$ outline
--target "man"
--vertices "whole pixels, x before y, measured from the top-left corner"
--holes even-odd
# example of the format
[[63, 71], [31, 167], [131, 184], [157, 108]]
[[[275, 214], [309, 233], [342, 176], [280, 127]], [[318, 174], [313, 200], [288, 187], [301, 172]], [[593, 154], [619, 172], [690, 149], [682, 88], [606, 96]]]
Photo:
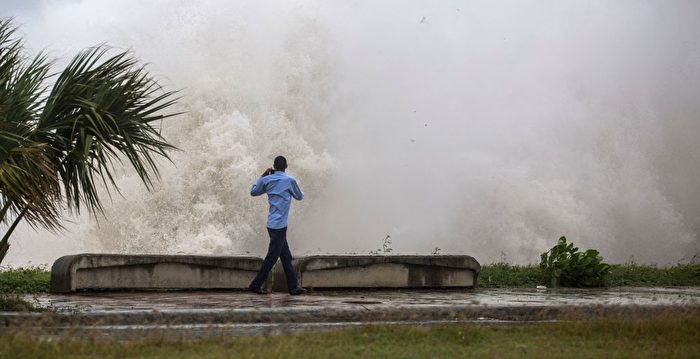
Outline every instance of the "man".
[[267, 228], [270, 238], [269, 248], [260, 270], [249, 286], [250, 291], [259, 294], [268, 294], [262, 286], [274, 264], [281, 259], [287, 282], [287, 287], [291, 296], [306, 293], [306, 289], [299, 287], [292, 263], [292, 256], [286, 238], [288, 215], [292, 197], [298, 200], [302, 200], [304, 196], [295, 179], [285, 173], [287, 162], [284, 156], [277, 156], [274, 160], [274, 169], [268, 168], [251, 188], [251, 196], [257, 196], [267, 193], [269, 205], [269, 212], [267, 224]]

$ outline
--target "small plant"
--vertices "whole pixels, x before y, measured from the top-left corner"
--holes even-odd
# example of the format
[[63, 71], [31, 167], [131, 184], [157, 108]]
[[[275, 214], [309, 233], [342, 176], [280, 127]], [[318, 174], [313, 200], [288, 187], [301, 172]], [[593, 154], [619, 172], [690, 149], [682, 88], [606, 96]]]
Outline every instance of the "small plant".
[[381, 248], [374, 251], [369, 251], [370, 256], [371, 255], [390, 254], [392, 251], [392, 243], [390, 235], [387, 234], [385, 238], [383, 239], [382, 240], [382, 246]]
[[554, 287], [560, 286], [573, 287], [596, 287], [604, 285], [604, 280], [610, 269], [609, 265], [602, 262], [603, 258], [599, 254], [598, 250], [589, 249], [584, 252], [579, 252], [577, 247], [574, 247], [573, 243], [567, 243], [566, 237], [562, 236], [554, 247], [548, 252], [542, 253], [541, 258], [540, 267], [546, 280]]
[[392, 243], [390, 235], [387, 235], [383, 241], [382, 245], [382, 249], [385, 254], [387, 254], [392, 252]]

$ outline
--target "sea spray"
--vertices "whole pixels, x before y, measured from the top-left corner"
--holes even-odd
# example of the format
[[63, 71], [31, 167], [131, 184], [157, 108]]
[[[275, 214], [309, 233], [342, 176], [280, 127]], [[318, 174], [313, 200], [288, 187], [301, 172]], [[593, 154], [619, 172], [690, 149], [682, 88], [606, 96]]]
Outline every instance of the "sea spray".
[[[286, 156], [307, 197], [292, 208], [289, 237], [295, 254], [330, 253], [367, 253], [379, 248], [389, 235], [394, 253], [464, 253], [489, 263], [504, 254], [510, 262], [533, 262], [563, 233], [581, 246], [599, 249], [609, 262], [673, 263], [699, 253], [700, 213], [700, 145], [696, 138], [700, 131], [700, 45], [697, 2], [595, 3], [578, 4], [510, 1], [421, 3], [403, 1], [378, 3], [179, 1], [55, 1], [17, 14], [32, 49], [47, 47], [58, 56], [101, 42], [132, 49], [169, 88], [182, 88], [184, 118], [162, 124], [165, 136], [183, 150], [173, 155], [173, 164], [163, 163], [162, 184], [149, 195], [129, 172], [119, 178], [125, 197], [115, 197], [103, 219], [79, 218], [62, 239], [73, 244], [39, 258], [54, 258], [64, 250], [165, 253], [262, 254], [266, 245], [264, 200], [248, 196], [249, 186], [278, 153]], [[48, 234], [24, 230], [14, 241], [27, 243], [8, 258], [12, 264], [37, 256]]]

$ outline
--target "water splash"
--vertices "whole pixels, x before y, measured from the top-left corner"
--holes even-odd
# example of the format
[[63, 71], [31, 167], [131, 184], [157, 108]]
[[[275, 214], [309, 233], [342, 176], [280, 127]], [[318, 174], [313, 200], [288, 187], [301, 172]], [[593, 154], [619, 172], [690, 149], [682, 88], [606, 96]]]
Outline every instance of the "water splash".
[[[296, 254], [336, 252], [365, 253], [378, 249], [389, 235], [396, 253], [468, 253], [487, 263], [504, 255], [513, 262], [531, 262], [564, 234], [580, 246], [599, 248], [607, 260], [665, 263], [686, 259], [700, 251], [700, 146], [696, 138], [700, 131], [700, 44], [697, 2], [562, 4], [512, 1], [490, 2], [399, 2], [331, 4], [323, 1], [234, 3], [227, 1], [55, 1], [18, 15], [32, 48], [48, 47], [63, 58], [83, 47], [104, 41], [132, 49], [169, 88], [183, 88], [183, 118], [164, 124], [164, 134], [183, 151], [173, 155], [174, 165], [164, 164], [162, 185], [147, 194], [134, 175], [125, 172], [118, 181], [126, 194], [108, 207], [107, 220], [81, 220], [63, 239], [72, 238], [81, 249], [131, 253], [172, 253], [263, 254], [266, 201], [248, 197], [249, 185], [278, 153], [286, 155], [308, 198], [294, 205], [289, 236]], [[36, 255], [33, 247], [9, 258], [17, 262]]]

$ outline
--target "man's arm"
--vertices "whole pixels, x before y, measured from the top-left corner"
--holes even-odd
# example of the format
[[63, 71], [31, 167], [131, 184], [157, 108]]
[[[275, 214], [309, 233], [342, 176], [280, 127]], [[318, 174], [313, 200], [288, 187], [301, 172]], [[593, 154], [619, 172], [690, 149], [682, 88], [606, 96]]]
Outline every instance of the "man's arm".
[[250, 191], [251, 196], [257, 196], [261, 195], [265, 193], [265, 186], [264, 177], [265, 176], [261, 177], [252, 185], [251, 192]]
[[304, 194], [299, 187], [295, 179], [293, 179], [292, 178], [290, 191], [293, 197], [298, 200], [302, 200], [304, 196]]

